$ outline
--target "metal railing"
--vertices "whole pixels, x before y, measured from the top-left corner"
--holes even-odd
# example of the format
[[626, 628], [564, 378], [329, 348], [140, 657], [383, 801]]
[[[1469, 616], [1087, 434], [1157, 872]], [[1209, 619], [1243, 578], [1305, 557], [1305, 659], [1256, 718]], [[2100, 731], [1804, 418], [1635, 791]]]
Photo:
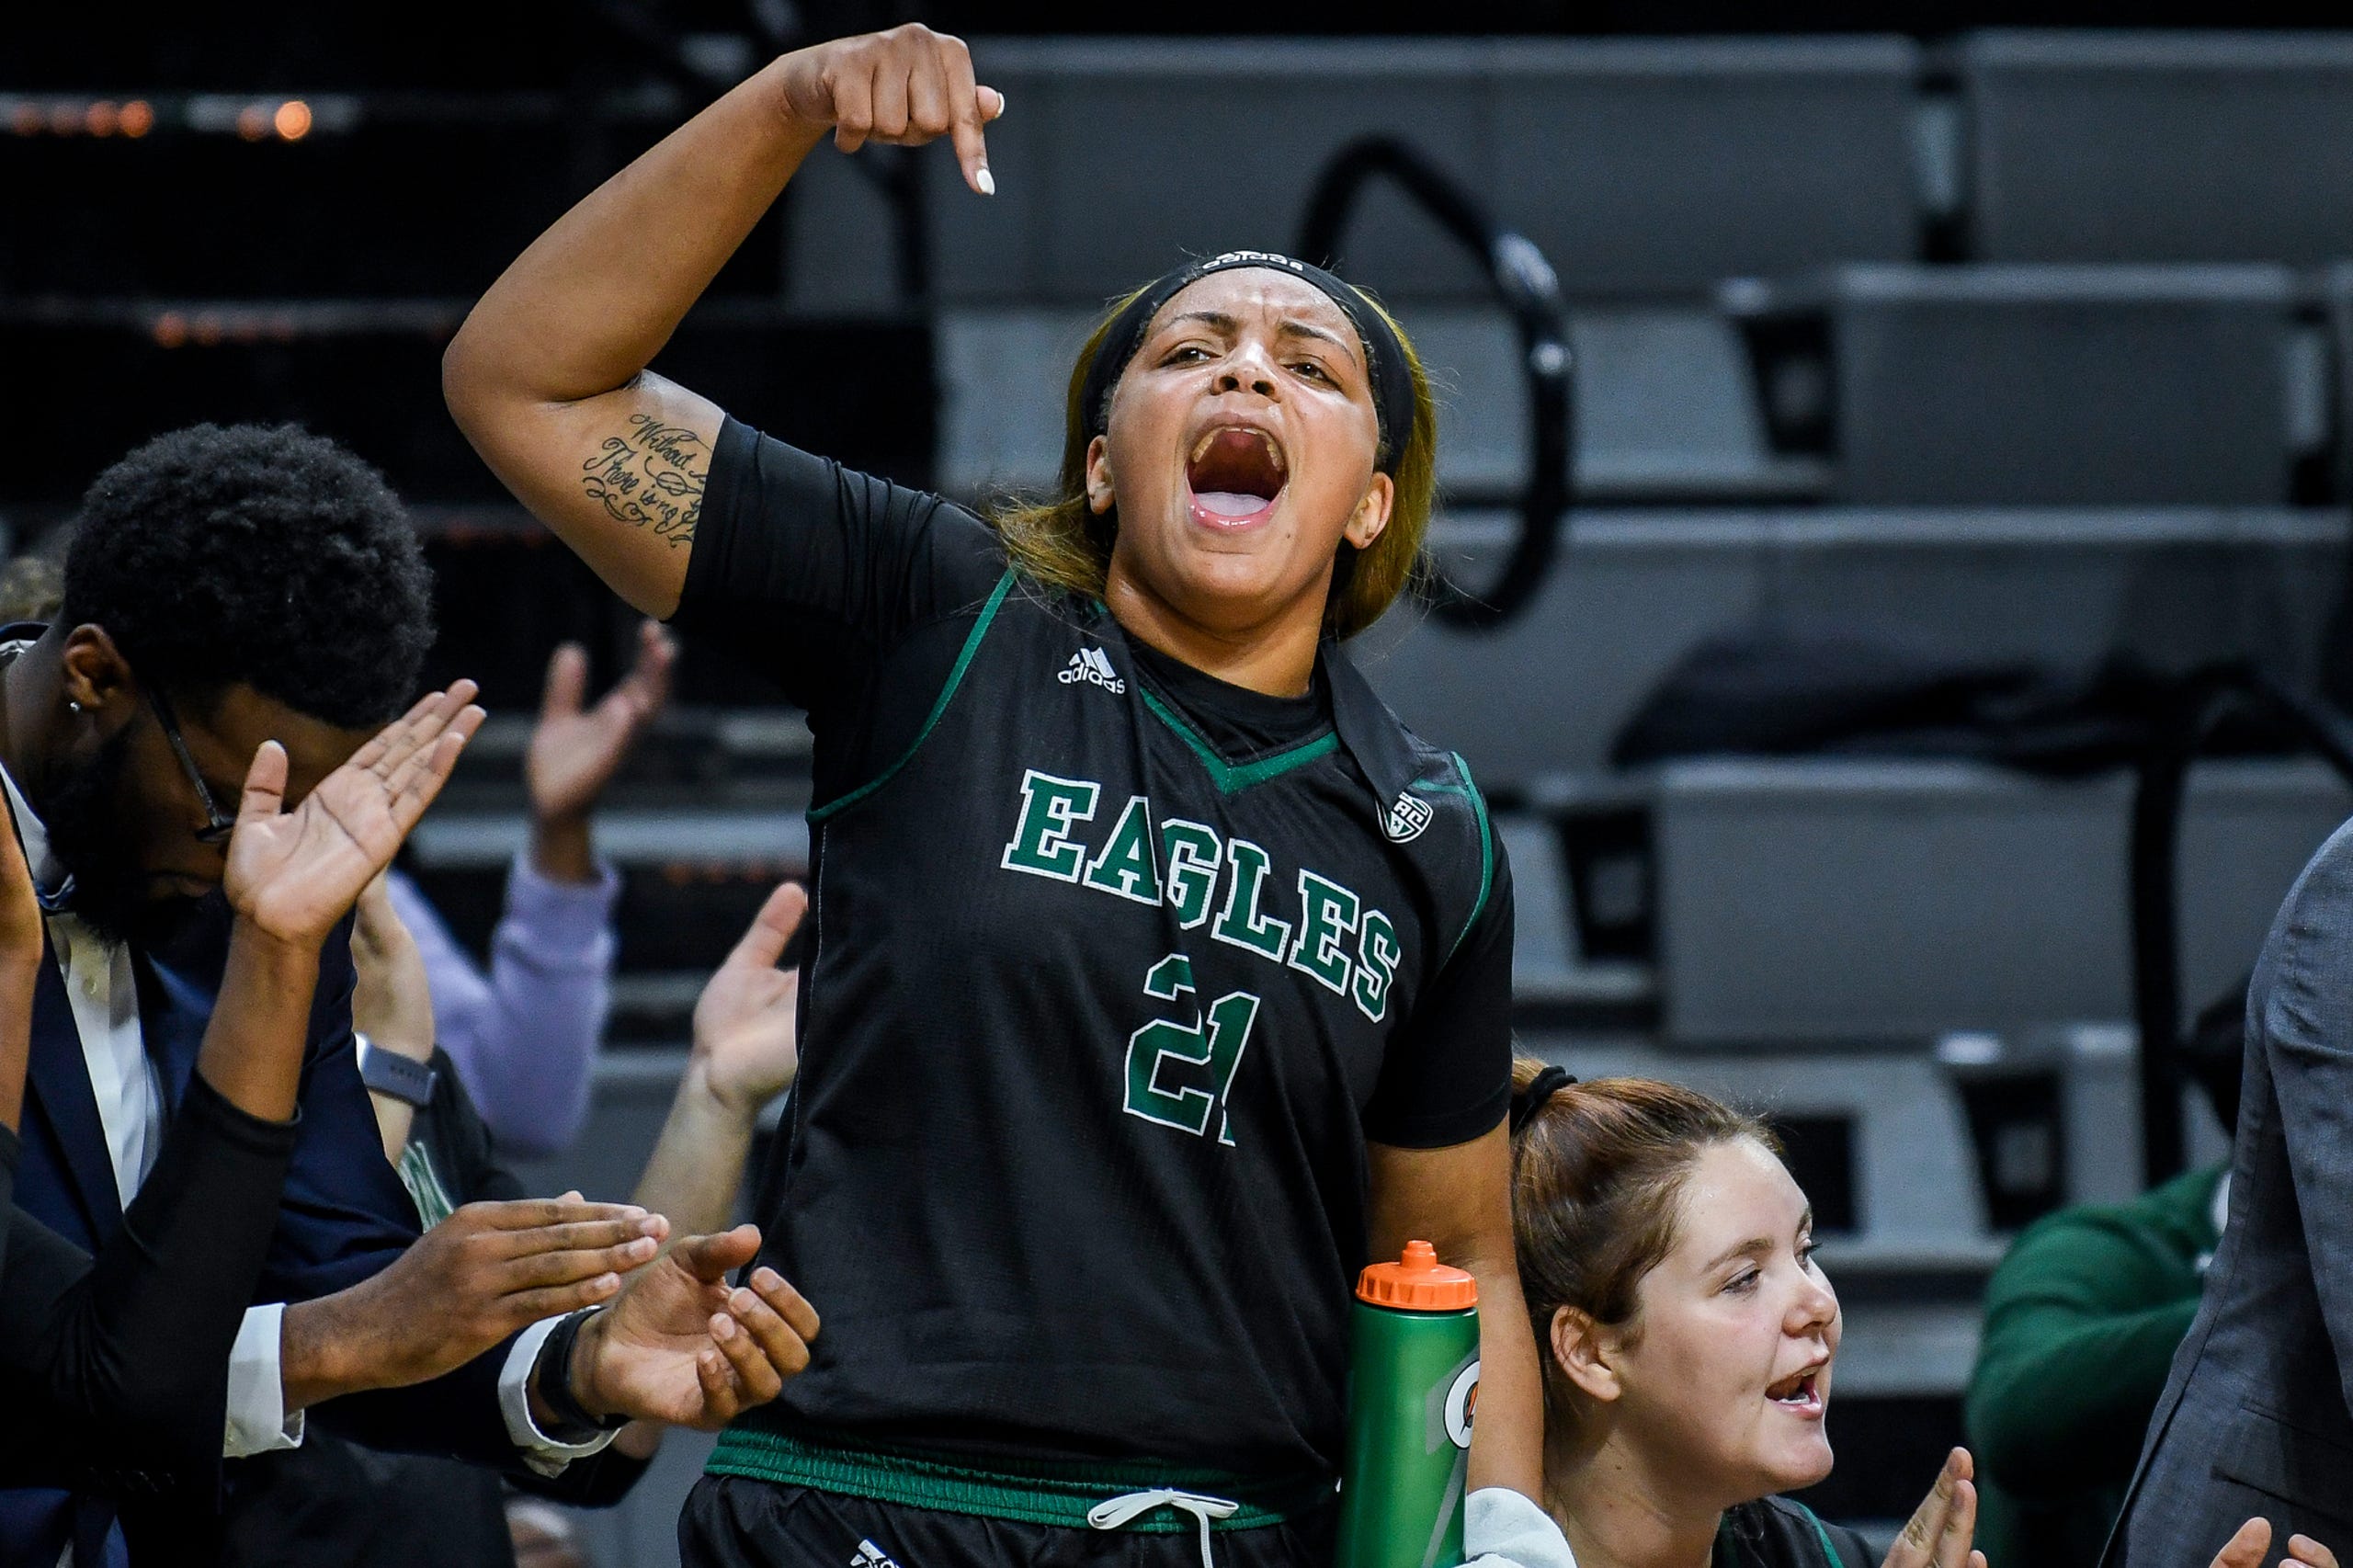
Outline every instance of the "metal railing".
[[1530, 601], [1551, 569], [1574, 492], [1574, 383], [1569, 329], [1556, 274], [1539, 248], [1525, 236], [1497, 224], [1455, 178], [1417, 150], [1393, 138], [1377, 135], [1347, 144], [1327, 165], [1312, 189], [1297, 252], [1304, 258], [1329, 265], [1337, 261], [1342, 235], [1363, 187], [1377, 176], [1390, 179], [1479, 261], [1516, 327], [1529, 393], [1530, 469], [1518, 500], [1519, 531], [1498, 574], [1483, 591], [1473, 591], [1441, 575], [1433, 588], [1431, 607], [1441, 619], [1471, 630], [1490, 630], [1506, 622]]

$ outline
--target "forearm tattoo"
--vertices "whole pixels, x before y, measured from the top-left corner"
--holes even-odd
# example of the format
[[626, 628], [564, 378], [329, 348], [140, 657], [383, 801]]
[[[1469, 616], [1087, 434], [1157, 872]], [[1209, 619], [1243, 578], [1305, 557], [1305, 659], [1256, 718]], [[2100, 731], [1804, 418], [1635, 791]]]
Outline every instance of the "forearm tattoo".
[[691, 545], [710, 462], [710, 446], [690, 428], [664, 424], [650, 415], [631, 415], [626, 432], [606, 437], [598, 452], [584, 462], [582, 483], [585, 494], [599, 503], [615, 520], [649, 529], [676, 548]]

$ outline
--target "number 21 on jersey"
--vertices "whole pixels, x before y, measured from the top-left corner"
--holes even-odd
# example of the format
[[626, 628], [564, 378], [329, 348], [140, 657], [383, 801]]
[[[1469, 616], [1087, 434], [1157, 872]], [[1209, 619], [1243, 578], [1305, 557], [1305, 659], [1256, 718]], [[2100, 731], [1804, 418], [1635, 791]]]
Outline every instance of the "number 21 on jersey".
[[[1187, 1024], [1162, 1017], [1147, 1023], [1131, 1034], [1126, 1056], [1126, 1112], [1198, 1136], [1206, 1136], [1213, 1112], [1219, 1119], [1218, 1142], [1233, 1147], [1226, 1099], [1260, 1006], [1259, 996], [1236, 990], [1219, 998]], [[1189, 958], [1172, 952], [1154, 964], [1146, 975], [1143, 990], [1153, 999], [1172, 1003], [1195, 991]]]

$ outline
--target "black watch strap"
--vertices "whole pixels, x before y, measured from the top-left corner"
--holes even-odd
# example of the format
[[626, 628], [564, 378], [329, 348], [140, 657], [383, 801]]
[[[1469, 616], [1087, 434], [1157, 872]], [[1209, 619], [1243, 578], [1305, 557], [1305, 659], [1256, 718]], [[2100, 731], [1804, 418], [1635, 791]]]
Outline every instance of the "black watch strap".
[[356, 1035], [361, 1080], [369, 1089], [420, 1108], [429, 1105], [438, 1079], [438, 1073], [432, 1066], [390, 1051], [373, 1048], [364, 1035]]
[[604, 1308], [593, 1307], [574, 1311], [561, 1320], [545, 1340], [540, 1357], [538, 1392], [555, 1420], [557, 1429], [546, 1435], [566, 1444], [580, 1444], [602, 1434], [616, 1431], [628, 1425], [631, 1417], [619, 1413], [599, 1420], [579, 1403], [572, 1390], [571, 1367], [579, 1330], [588, 1318]]

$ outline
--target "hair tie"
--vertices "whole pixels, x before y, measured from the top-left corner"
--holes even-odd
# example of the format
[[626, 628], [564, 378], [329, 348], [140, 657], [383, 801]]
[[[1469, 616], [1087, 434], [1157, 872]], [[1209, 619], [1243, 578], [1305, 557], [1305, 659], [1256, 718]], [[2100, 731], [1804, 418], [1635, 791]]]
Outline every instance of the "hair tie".
[[1089, 438], [1106, 434], [1110, 394], [1120, 374], [1138, 351], [1153, 318], [1179, 290], [1213, 273], [1237, 268], [1260, 267], [1288, 273], [1311, 284], [1332, 300], [1356, 328], [1364, 353], [1380, 438], [1376, 470], [1393, 475], [1413, 434], [1415, 399], [1404, 346], [1390, 324], [1360, 290], [1323, 267], [1268, 251], [1241, 250], [1197, 261], [1165, 274], [1132, 298], [1109, 324], [1082, 384], [1081, 411]]
[[1509, 1117], [1509, 1136], [1516, 1137], [1558, 1090], [1577, 1084], [1577, 1077], [1556, 1063], [1542, 1068], [1527, 1086], [1513, 1095]]

